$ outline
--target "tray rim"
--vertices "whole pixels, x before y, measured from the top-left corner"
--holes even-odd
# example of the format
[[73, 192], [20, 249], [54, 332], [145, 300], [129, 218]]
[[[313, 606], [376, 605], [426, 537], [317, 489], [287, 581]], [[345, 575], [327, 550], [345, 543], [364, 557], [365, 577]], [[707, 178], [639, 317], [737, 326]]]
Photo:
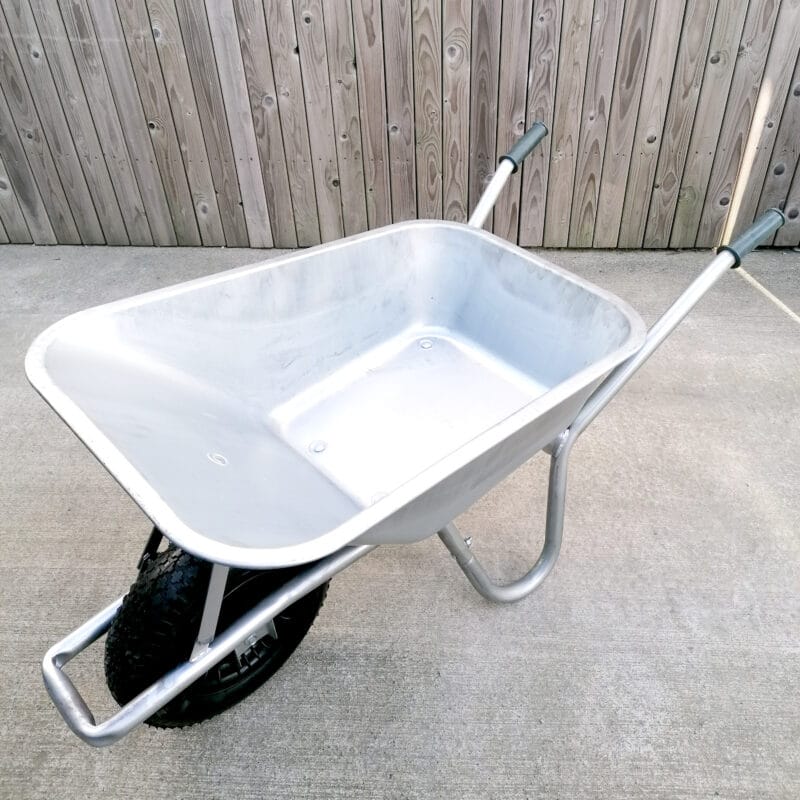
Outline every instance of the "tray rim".
[[[390, 225], [290, 254], [227, 270], [96, 306], [69, 315], [50, 326], [35, 338], [25, 357], [25, 369], [29, 381], [45, 401], [153, 522], [174, 543], [201, 558], [214, 562], [245, 568], [270, 568], [306, 563], [319, 559], [353, 543], [445, 479], [544, 414], [603, 377], [614, 367], [639, 350], [644, 342], [646, 327], [638, 313], [627, 303], [612, 293], [541, 257], [488, 232], [461, 223], [436, 220], [414, 220]], [[623, 345], [556, 386], [432, 464], [372, 505], [359, 511], [326, 533], [292, 545], [252, 547], [227, 543], [214, 539], [184, 523], [157, 491], [65, 392], [60, 389], [49, 376], [45, 364], [47, 350], [63, 329], [81, 320], [131, 308], [215, 284], [238, 279], [252, 273], [275, 268], [362, 241], [420, 227], [454, 229], [482, 238], [572, 282], [615, 306], [627, 319], [631, 330]]]

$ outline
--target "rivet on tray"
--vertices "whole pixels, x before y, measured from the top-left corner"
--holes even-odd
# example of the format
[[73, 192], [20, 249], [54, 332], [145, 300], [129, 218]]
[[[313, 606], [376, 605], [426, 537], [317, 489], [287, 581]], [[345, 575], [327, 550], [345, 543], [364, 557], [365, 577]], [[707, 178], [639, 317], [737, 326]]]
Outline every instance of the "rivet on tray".
[[223, 455], [219, 453], [215, 453], [209, 452], [207, 455], [208, 459], [213, 463], [220, 466], [226, 466], [228, 463], [228, 459]]
[[322, 440], [314, 440], [309, 446], [310, 451], [314, 453], [320, 453], [324, 452], [327, 446], [326, 442]]
[[419, 346], [423, 349], [430, 349], [433, 345], [432, 339], [424, 338], [419, 341]]

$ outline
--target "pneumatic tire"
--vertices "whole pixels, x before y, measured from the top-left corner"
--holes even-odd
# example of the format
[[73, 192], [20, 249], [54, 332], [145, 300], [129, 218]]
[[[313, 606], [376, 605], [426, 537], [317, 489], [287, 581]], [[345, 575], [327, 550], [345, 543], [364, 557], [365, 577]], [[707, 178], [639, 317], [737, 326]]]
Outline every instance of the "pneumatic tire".
[[[148, 556], [108, 632], [105, 650], [105, 670], [107, 683], [115, 700], [122, 706], [175, 667], [188, 660], [197, 636], [210, 576], [211, 564], [171, 545], [167, 550]], [[307, 633], [324, 601], [328, 587], [326, 583], [294, 603], [274, 619], [277, 640], [267, 633], [241, 653], [233, 652], [146, 721], [150, 726], [167, 728], [188, 726], [212, 717], [231, 707], [263, 684], [281, 667]], [[217, 630], [221, 632], [264, 598], [297, 574], [302, 567], [271, 570], [230, 569]]]

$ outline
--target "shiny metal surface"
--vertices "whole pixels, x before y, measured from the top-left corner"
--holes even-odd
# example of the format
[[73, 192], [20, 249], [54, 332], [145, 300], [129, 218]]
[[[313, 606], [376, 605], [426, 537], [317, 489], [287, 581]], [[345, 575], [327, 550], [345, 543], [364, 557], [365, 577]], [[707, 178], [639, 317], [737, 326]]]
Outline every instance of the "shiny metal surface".
[[202, 615], [196, 640], [190, 657], [192, 661], [203, 655], [207, 650], [215, 635], [226, 587], [229, 571], [229, 567], [219, 564], [213, 564], [212, 567]]
[[559, 556], [562, 539], [569, 449], [561, 449], [561, 442], [569, 436], [569, 429], [558, 438], [551, 452], [544, 543], [539, 556], [531, 569], [521, 578], [506, 584], [499, 584], [493, 581], [471, 549], [472, 541], [462, 537], [452, 522], [437, 533], [473, 586], [482, 596], [491, 601], [501, 603], [517, 602], [527, 596], [539, 587], [552, 570]]
[[210, 561], [244, 567], [268, 567], [312, 561], [351, 543], [406, 542], [432, 535], [569, 425], [592, 390], [610, 370], [641, 347], [645, 326], [630, 308], [612, 295], [490, 234], [460, 224], [428, 221], [403, 223], [273, 261], [224, 273], [82, 312], [55, 325], [37, 339], [25, 360], [29, 379], [157, 525], [177, 544]]
[[370, 546], [348, 547], [309, 567], [266, 598], [213, 640], [201, 655], [180, 665], [138, 695], [107, 720], [97, 723], [92, 713], [63, 668], [72, 659], [87, 648], [108, 630], [123, 601], [121, 597], [52, 647], [45, 655], [42, 666], [44, 682], [51, 699], [71, 730], [84, 741], [94, 746], [107, 746], [119, 740], [198, 679], [254, 634], [258, 635], [271, 620], [289, 606], [374, 549]]
[[499, 163], [494, 174], [485, 189], [468, 222], [471, 227], [482, 228], [512, 173], [516, 171], [516, 167], [513, 161], [504, 158]]

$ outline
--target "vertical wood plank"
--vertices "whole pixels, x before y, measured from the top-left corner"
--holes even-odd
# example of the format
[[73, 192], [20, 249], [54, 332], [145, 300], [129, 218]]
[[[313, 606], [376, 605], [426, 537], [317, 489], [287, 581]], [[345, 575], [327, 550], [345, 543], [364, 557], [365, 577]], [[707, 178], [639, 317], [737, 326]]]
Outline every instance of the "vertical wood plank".
[[[747, 3], [728, 3], [719, 1], [702, 80], [702, 85], [696, 108], [701, 109], [696, 113], [673, 216], [671, 232], [668, 238], [670, 247], [693, 247], [715, 154], [730, 86], [737, 59], [737, 51], [747, 10]], [[644, 246], [667, 246], [657, 243], [650, 226], [663, 227], [663, 222], [658, 223], [652, 206]], [[657, 172], [657, 179], [664, 187], [664, 177], [659, 178], [660, 166]], [[654, 193], [653, 202], [658, 197]]]
[[259, 152], [264, 186], [274, 242], [277, 247], [294, 247], [298, 245], [291, 196], [291, 192], [276, 90], [264, 15], [261, 0], [234, 0], [234, 10], [236, 17], [243, 67], [253, 121], [256, 142]]
[[337, 2], [325, 6], [325, 30], [330, 78], [335, 135], [341, 192], [343, 224], [346, 235], [352, 235], [366, 230], [368, 226], [359, 109], [355, 47], [351, 7], [349, 2]]
[[568, 243], [572, 196], [585, 77], [588, 55], [593, 4], [592, 0], [564, 0], [555, 108], [551, 137], [551, 151], [546, 208], [544, 244], [550, 247], [565, 247]]
[[[495, 168], [498, 87], [500, 58], [500, 32], [502, 17], [502, 0], [473, 0], [472, 21], [472, 58], [470, 88], [470, 145], [469, 208], [471, 213], [477, 204], [483, 191]], [[493, 214], [489, 214], [486, 223], [487, 229], [493, 230]]]
[[[679, 192], [687, 158], [707, 61], [712, 34], [717, 16], [717, 0], [688, 0], [678, 51], [666, 120], [658, 154], [643, 236], [641, 242], [643, 247], [668, 247], [679, 197]], [[712, 72], [714, 81], [721, 82], [723, 77], [715, 68]], [[722, 61], [720, 56], [712, 67]], [[637, 205], [635, 196], [631, 204]], [[634, 240], [631, 246], [639, 246]], [[724, 8], [720, 13], [726, 15]]]
[[[70, 129], [107, 243], [113, 245], [127, 245], [131, 242], [126, 224], [123, 205], [118, 199], [112, 172], [103, 156], [105, 143], [101, 146], [95, 124], [91, 114], [70, 45], [67, 39], [61, 16], [57, 8], [51, 13], [36, 13], [37, 3], [21, 2], [19, 6], [22, 23], [39, 37], [46, 57], [51, 78]], [[150, 234], [145, 220], [145, 238], [149, 240]], [[133, 204], [138, 196], [138, 188], [133, 191]], [[143, 215], [143, 208], [138, 212], [134, 212], [134, 216]]]
[[[2, 0], [10, 35], [16, 46], [19, 61], [36, 108], [77, 227], [84, 244], [104, 244], [106, 240], [99, 214], [117, 236], [121, 235], [127, 243], [121, 216], [113, 192], [105, 191], [106, 185], [96, 182], [92, 159], [79, 154], [48, 65], [48, 60], [28, 3], [24, 0]], [[96, 205], [90, 189], [89, 180], [100, 195], [99, 200], [109, 202], [108, 206]], [[107, 187], [111, 188], [106, 175]]]
[[[58, 8], [51, 7], [51, 13], [45, 13], [41, 7], [41, 0], [22, 0], [14, 5], [23, 34], [39, 41], [45, 59], [36, 59], [37, 71], [43, 72], [42, 62], [46, 59], [50, 80], [68, 124], [94, 204], [106, 243], [116, 245], [127, 245], [130, 241], [123, 214], [95, 127]], [[149, 240], [149, 229], [144, 222], [145, 236]], [[42, 81], [47, 82], [47, 76], [43, 76]]]
[[[11, 127], [17, 134], [27, 157], [27, 162], [34, 177], [51, 224], [58, 241], [70, 244], [81, 244], [81, 238], [70, 209], [70, 204], [62, 185], [40, 120], [19, 63], [3, 14], [0, 10], [0, 84], [4, 88], [6, 103], [2, 124]], [[6, 156], [9, 168], [13, 159], [9, 152]], [[18, 193], [19, 184], [14, 182]]]
[[469, 166], [469, 145], [471, 37], [471, 0], [443, 0], [442, 45], [443, 50], [442, 79], [442, 175], [443, 219], [465, 222], [468, 216]]
[[106, 167], [130, 244], [152, 245], [153, 241], [142, 198], [122, 130], [92, 24], [83, 5], [64, 2], [60, 10], [55, 0], [29, 0], [64, 107], [68, 111], [73, 132], [76, 137], [86, 142], [87, 158]]
[[389, 166], [392, 203], [392, 218], [394, 222], [416, 218], [416, 179], [414, 133], [411, 0], [387, 0], [382, 7], [387, 117], [390, 162]]
[[242, 201], [223, 97], [215, 60], [213, 56], [213, 44], [204, 5], [194, 0], [174, 0], [181, 30], [184, 48], [192, 80], [201, 125], [227, 246], [248, 246], [249, 242]]
[[174, 245], [178, 243], [172, 216], [150, 135], [150, 130], [143, 110], [131, 64], [115, 7], [108, 3], [95, 0], [71, 0], [71, 5], [81, 11], [94, 27], [106, 72], [138, 182], [155, 245]]
[[417, 213], [420, 218], [442, 219], [442, 196], [442, 25], [440, 0], [413, 0], [414, 94], [417, 185]]
[[[656, 4], [638, 118], [634, 136], [617, 243], [618, 247], [641, 247], [644, 235], [651, 192], [665, 125], [686, 3], [686, 0], [678, 0], [678, 6], [662, 2]], [[694, 0], [689, 0], [690, 27], [695, 28]], [[704, 0], [710, 6], [712, 0]]]
[[[722, 242], [729, 242], [745, 229], [755, 218], [763, 185], [766, 177], [778, 131], [800, 45], [800, 0], [782, 0], [769, 47], [769, 52], [764, 70], [754, 102], [752, 123], [746, 137], [742, 158], [742, 165], [733, 185], [730, 208], [722, 235]], [[795, 132], [800, 139], [800, 127]]]
[[291, 2], [265, 0], [264, 9], [284, 138], [284, 145], [289, 168], [289, 175], [298, 241], [302, 245], [318, 244], [321, 240], [321, 234], [306, 108], [300, 64], [299, 51]]
[[[526, 114], [528, 63], [529, 62], [533, 0], [518, 0], [518, 2], [504, 2], [502, 12], [501, 47], [499, 74], [497, 123], [497, 139], [495, 161], [510, 150], [514, 143], [525, 130]], [[494, 231], [497, 235], [516, 243], [518, 238], [520, 211], [522, 173], [518, 170], [509, 179], [495, 206]]]
[[[4, 166], [8, 187], [0, 197], [8, 197], [7, 191], [17, 200], [23, 214], [34, 244], [57, 244], [59, 240], [50, 219], [43, 199], [19, 136], [1, 85], [0, 86], [0, 159], [4, 160]], [[7, 214], [13, 213], [13, 205], [9, 199], [4, 204]]]
[[323, 241], [331, 241], [343, 236], [342, 205], [333, 120], [327, 52], [324, 28], [325, 22], [321, 0], [295, 0], [295, 22], [300, 49], [300, 62], [308, 126], [321, 235]]
[[770, 41], [781, 0], [753, 0], [749, 9], [722, 127], [695, 244], [698, 248], [716, 245], [721, 241], [726, 218], [733, 208], [734, 193], [747, 143], [750, 127], [756, 112], [755, 106], [769, 48]]
[[[623, 16], [623, 4], [614, 0], [595, 0], [583, 98], [583, 103], [575, 162], [575, 176], [572, 191], [572, 205], [569, 224], [569, 247], [590, 247], [592, 243], [605, 150], [617, 61], [618, 48], [626, 46], [624, 42], [620, 43], [620, 32]], [[629, 0], [626, 10], [629, 16], [632, 5], [638, 8], [642, 4], [637, 0]], [[619, 103], [619, 98], [615, 95], [613, 102]]]
[[[561, 0], [535, 0], [533, 9], [527, 90], [527, 110], [526, 129], [534, 123], [541, 120], [552, 132], [561, 26]], [[543, 242], [547, 190], [552, 136], [548, 135], [525, 161], [522, 170], [521, 209], [519, 231], [519, 244], [525, 246], [541, 246]]]
[[387, 121], [384, 73], [382, 21], [380, 0], [352, 0], [358, 84], [368, 221], [371, 228], [389, 224], [392, 219], [392, 202], [389, 175], [389, 160], [388, 141], [386, 133]]
[[248, 95], [232, 0], [206, 0], [206, 8], [217, 65], [240, 186], [250, 247], [273, 247], [273, 241], [269, 216]]
[[[647, 51], [650, 40], [654, 11], [654, 0], [630, 0], [626, 5], [619, 52], [619, 61], [613, 91], [613, 97], [600, 185], [596, 217], [593, 222], [595, 230], [594, 245], [598, 247], [616, 247], [622, 216], [631, 155], [643, 87]], [[648, 104], [653, 101], [648, 97], [643, 100]]]
[[198, 246], [201, 242], [193, 201], [175, 128], [146, 7], [142, 0], [116, 0], [117, 15], [106, 0], [92, 0], [92, 13], [107, 45], [123, 50], [126, 45], [138, 93], [171, 215], [177, 243], [181, 245]]
[[795, 169], [793, 178], [784, 207], [787, 220], [783, 227], [778, 232], [774, 240], [775, 245], [781, 247], [795, 247], [800, 246], [800, 163]]
[[781, 207], [786, 205], [796, 164], [800, 161], [800, 55], [798, 55], [789, 90], [787, 94], [764, 183], [760, 195], [758, 207], [758, 214], [771, 207]]
[[[0, 154], [0, 216], [7, 234], [13, 243], [27, 244], [34, 241], [17, 197], [3, 159]], [[10, 148], [4, 145], [9, 134], [5, 133], [0, 128], [0, 152], [8, 153]], [[23, 186], [23, 193], [36, 189], [35, 185], [30, 187]], [[6, 104], [0, 91], [0, 108]], [[49, 236], [54, 236], [51, 228], [49, 228]], [[45, 214], [43, 219], [48, 219]]]
[[199, 231], [204, 245], [220, 246], [225, 244], [225, 237], [209, 162], [176, 11], [173, 0], [147, 0], [148, 21], [155, 44], [166, 94], [190, 190]]
[[[57, 234], [72, 236], [72, 243], [103, 244], [104, 238], [58, 98], [51, 91], [47, 97], [47, 86], [41, 81], [29, 82], [31, 78], [37, 79], [42, 73], [35, 69], [36, 61], [47, 69], [42, 47], [36, 35], [33, 40], [23, 41], [20, 20], [13, 5], [5, 3], [0, 11], [0, 67], [10, 109], [28, 154], [30, 165], [39, 182], [43, 197], [50, 210], [51, 221]], [[38, 104], [31, 88], [40, 88]], [[6, 5], [13, 11], [10, 17], [6, 12]]]

